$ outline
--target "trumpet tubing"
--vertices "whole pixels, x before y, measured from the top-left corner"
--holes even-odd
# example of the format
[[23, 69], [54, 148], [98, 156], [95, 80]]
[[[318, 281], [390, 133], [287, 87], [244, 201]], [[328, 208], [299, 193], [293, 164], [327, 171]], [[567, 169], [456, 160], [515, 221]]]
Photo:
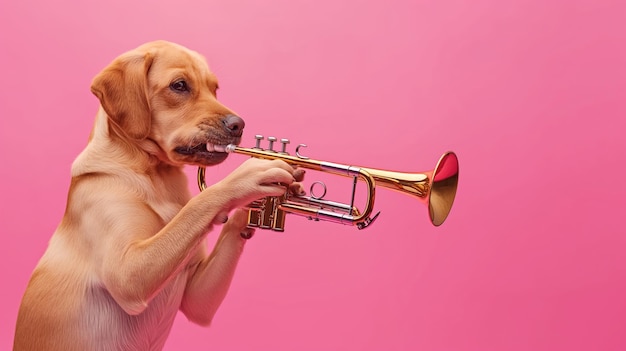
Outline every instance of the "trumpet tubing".
[[[311, 220], [321, 220], [356, 226], [360, 229], [367, 227], [376, 219], [379, 213], [372, 216], [375, 199], [375, 191], [377, 186], [412, 196], [427, 206], [431, 223], [436, 226], [441, 225], [448, 216], [453, 204], [458, 184], [458, 159], [454, 152], [444, 152], [433, 170], [419, 173], [408, 173], [340, 164], [326, 161], [313, 160], [301, 154], [300, 149], [307, 146], [303, 143], [297, 146], [295, 155], [288, 154], [286, 150], [289, 139], [281, 139], [282, 151], [273, 151], [273, 145], [277, 138], [268, 137], [269, 149], [261, 148], [260, 143], [264, 138], [257, 134], [255, 147], [249, 149], [230, 144], [225, 148], [226, 152], [239, 154], [268, 160], [279, 159], [295, 166], [336, 175], [353, 178], [352, 199], [350, 204], [326, 200], [311, 193], [310, 196], [297, 196], [287, 192], [279, 197], [269, 197], [258, 200], [249, 205], [248, 226], [277, 231], [285, 231], [285, 218], [288, 213], [303, 216]], [[359, 179], [365, 183], [367, 194], [365, 207], [361, 210], [354, 206], [356, 184]], [[198, 185], [201, 191], [207, 188], [205, 180], [205, 167], [198, 167]]]

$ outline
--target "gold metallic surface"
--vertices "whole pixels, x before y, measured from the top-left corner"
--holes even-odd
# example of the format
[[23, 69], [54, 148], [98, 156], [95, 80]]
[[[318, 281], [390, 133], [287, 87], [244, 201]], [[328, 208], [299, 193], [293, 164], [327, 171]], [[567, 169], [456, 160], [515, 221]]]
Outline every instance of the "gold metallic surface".
[[[443, 153], [434, 170], [420, 173], [408, 173], [338, 164], [310, 159], [258, 148], [245, 148], [229, 144], [228, 152], [269, 160], [280, 159], [294, 166], [349, 177], [357, 177], [366, 183], [367, 191], [367, 201], [363, 210], [359, 210], [351, 204], [343, 204], [287, 194], [283, 196], [263, 199], [249, 205], [249, 226], [278, 231], [284, 231], [285, 214], [289, 213], [304, 216], [310, 219], [331, 221], [344, 224], [355, 225], [361, 229], [368, 226], [377, 216], [371, 217], [375, 200], [375, 188], [379, 186], [412, 196], [427, 206], [431, 223], [437, 227], [446, 220], [452, 207], [457, 190], [459, 169], [457, 156], [452, 152]], [[205, 167], [198, 167], [198, 185], [201, 191], [206, 189], [205, 176]]]

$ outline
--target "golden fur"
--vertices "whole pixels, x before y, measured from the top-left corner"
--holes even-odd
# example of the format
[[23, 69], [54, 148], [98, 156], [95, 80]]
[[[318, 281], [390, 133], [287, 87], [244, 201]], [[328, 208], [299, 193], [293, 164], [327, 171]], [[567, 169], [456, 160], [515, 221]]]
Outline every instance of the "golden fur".
[[[291, 184], [291, 191], [298, 191], [303, 173], [280, 161], [248, 160], [225, 178], [194, 197], [190, 195], [185, 174], [182, 169], [185, 164], [210, 166], [222, 162], [227, 154], [219, 152], [222, 145], [239, 142], [244, 125], [242, 120], [216, 99], [217, 80], [200, 54], [173, 43], [158, 41], [145, 44], [117, 58], [95, 77], [91, 89], [101, 103], [89, 142], [72, 166], [72, 177], [64, 218], [51, 238], [48, 248], [33, 272], [20, 307], [13, 350], [161, 350], [178, 310], [194, 323], [208, 325], [227, 292], [245, 242], [239, 234], [247, 231], [245, 211], [237, 209], [260, 197], [280, 195], [286, 190], [282, 184]], [[212, 252], [208, 254], [204, 239], [214, 223], [224, 223], [221, 234]]]

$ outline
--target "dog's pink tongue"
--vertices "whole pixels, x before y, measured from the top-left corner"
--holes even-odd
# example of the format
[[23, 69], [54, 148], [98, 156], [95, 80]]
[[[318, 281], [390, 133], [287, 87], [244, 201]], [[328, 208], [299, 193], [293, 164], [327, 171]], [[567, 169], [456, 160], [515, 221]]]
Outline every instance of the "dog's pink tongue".
[[208, 143], [207, 142], [206, 147], [208, 152], [226, 152], [226, 147], [222, 145], [215, 145]]

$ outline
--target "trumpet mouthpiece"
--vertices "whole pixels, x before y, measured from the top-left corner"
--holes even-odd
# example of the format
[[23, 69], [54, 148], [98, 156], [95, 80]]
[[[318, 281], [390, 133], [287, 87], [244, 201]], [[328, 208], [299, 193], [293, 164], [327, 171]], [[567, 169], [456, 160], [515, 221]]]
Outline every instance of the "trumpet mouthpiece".
[[232, 144], [228, 144], [225, 148], [225, 152], [230, 153], [232, 153], [237, 147], [237, 145]]

